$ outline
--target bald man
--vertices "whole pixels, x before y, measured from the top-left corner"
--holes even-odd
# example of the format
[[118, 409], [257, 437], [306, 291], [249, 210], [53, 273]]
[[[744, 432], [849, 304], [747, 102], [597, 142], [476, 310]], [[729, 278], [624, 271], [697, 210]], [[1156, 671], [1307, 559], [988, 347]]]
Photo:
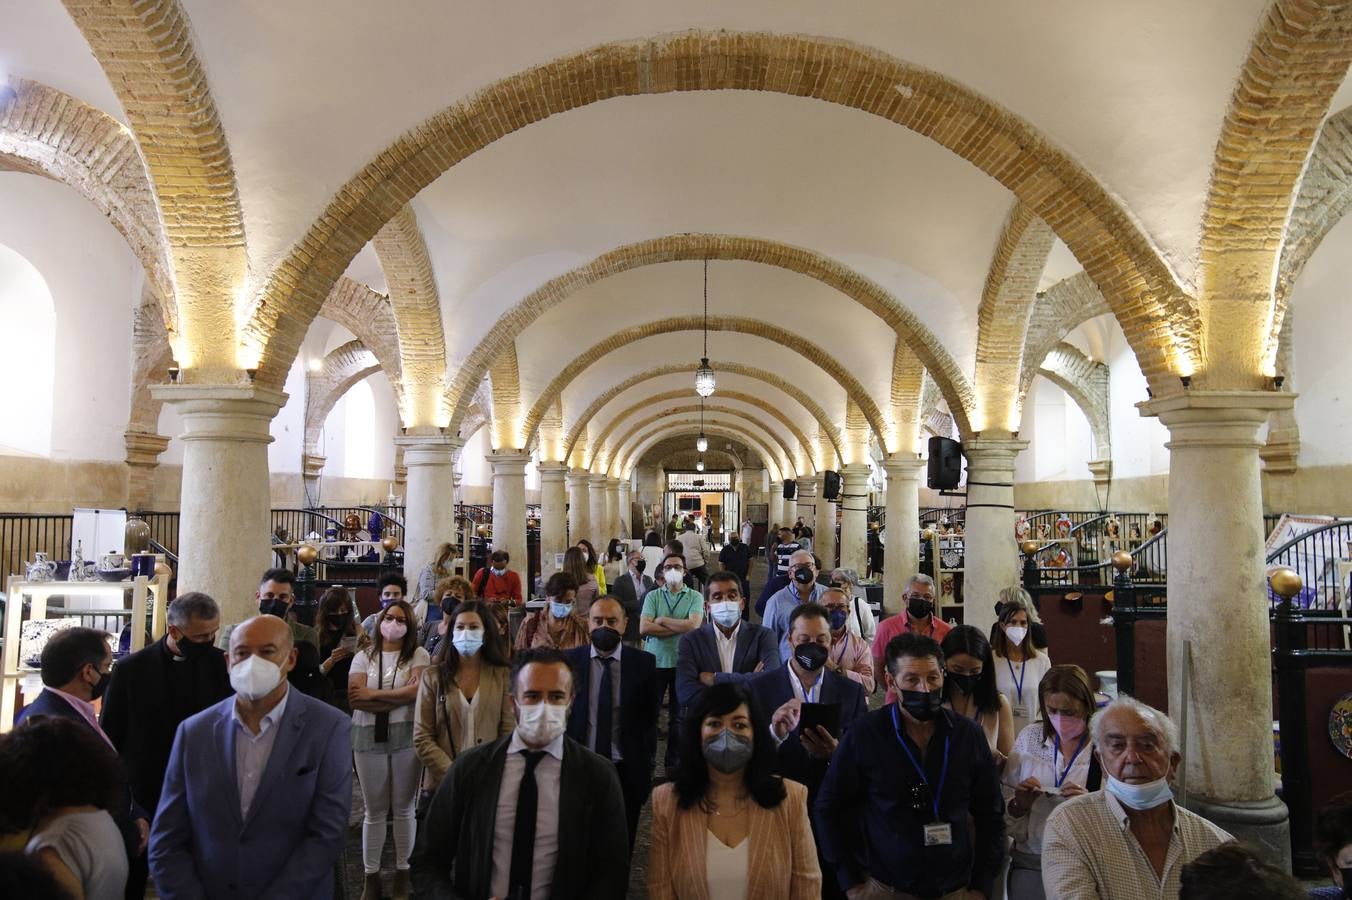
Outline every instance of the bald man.
[[295, 666], [297, 654], [288, 623], [273, 615], [260, 615], [236, 626], [230, 636], [228, 661], [233, 695], [184, 721], [176, 735], [150, 839], [149, 864], [160, 897], [222, 898], [279, 897], [325, 900], [332, 897], [334, 866], [345, 843], [351, 792], [350, 719], [334, 708], [289, 688], [286, 675]]

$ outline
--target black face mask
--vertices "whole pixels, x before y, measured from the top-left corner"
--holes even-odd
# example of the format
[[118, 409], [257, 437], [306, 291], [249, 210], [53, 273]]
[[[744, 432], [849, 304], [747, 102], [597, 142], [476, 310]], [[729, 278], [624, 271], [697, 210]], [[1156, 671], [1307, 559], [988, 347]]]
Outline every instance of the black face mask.
[[326, 626], [329, 630], [338, 631], [345, 630], [352, 620], [350, 614], [341, 614], [330, 617], [326, 621]]
[[646, 560], [641, 559], [636, 561], [634, 565], [634, 570], [640, 574], [643, 574], [646, 568]]
[[208, 659], [214, 654], [219, 653], [211, 643], [191, 641], [185, 638], [180, 638], [177, 642], [179, 653], [186, 661], [193, 662]]
[[270, 614], [281, 618], [285, 618], [289, 609], [289, 602], [281, 599], [260, 599], [259, 604], [260, 614]]
[[940, 691], [931, 691], [927, 692], [900, 690], [900, 702], [904, 710], [918, 721], [924, 722], [932, 720], [940, 711], [943, 699]]
[[812, 570], [807, 567], [801, 567], [794, 570], [793, 575], [793, 579], [800, 584], [805, 585], [811, 584], [814, 580], [814, 576]]
[[981, 676], [979, 675], [952, 673], [951, 672], [946, 675], [947, 680], [952, 683], [965, 695], [972, 695], [980, 682]]
[[798, 645], [793, 648], [794, 657], [802, 669], [811, 672], [820, 669], [826, 663], [829, 651], [824, 645], [813, 642]]
[[921, 619], [928, 617], [933, 613], [935, 608], [932, 602], [922, 597], [911, 597], [908, 601], [907, 611], [909, 617]]
[[99, 681], [93, 685], [91, 696], [91, 700], [96, 700], [102, 697], [111, 679], [111, 673], [99, 673]]
[[592, 645], [599, 653], [611, 653], [620, 644], [621, 636], [617, 630], [607, 626], [603, 626], [592, 631], [590, 637]]
[[1343, 896], [1348, 900], [1352, 900], [1352, 868], [1339, 868], [1343, 883]]

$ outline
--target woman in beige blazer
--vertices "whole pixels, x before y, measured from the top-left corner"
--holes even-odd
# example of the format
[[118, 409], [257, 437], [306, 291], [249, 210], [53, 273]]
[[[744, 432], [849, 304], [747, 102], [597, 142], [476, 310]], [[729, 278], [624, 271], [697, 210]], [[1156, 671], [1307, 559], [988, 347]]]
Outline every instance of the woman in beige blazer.
[[681, 735], [681, 759], [704, 759], [705, 766], [683, 766], [675, 781], [659, 786], [652, 794], [653, 823], [647, 886], [651, 900], [815, 900], [821, 896], [822, 879], [808, 816], [806, 786], [773, 776], [775, 748], [769, 740], [769, 719], [757, 707], [746, 688], [737, 683], [718, 683], [709, 688], [690, 708]]
[[485, 627], [494, 623], [492, 612], [481, 601], [464, 601], [449, 615], [446, 634], [431, 665], [424, 670], [417, 695], [413, 737], [416, 754], [424, 766], [423, 792], [434, 792], [458, 754], [475, 745], [512, 733], [516, 725], [509, 684], [509, 664], [503, 639], [496, 627]]

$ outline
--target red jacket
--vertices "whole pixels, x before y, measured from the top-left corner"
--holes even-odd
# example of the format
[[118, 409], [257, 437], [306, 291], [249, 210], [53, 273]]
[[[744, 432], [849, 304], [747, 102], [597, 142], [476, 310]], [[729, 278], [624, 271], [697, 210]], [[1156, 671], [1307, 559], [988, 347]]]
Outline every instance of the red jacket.
[[520, 579], [517, 573], [509, 569], [501, 576], [494, 575], [489, 568], [481, 568], [474, 575], [471, 583], [478, 597], [487, 600], [511, 600], [517, 602], [522, 602], [522, 588]]

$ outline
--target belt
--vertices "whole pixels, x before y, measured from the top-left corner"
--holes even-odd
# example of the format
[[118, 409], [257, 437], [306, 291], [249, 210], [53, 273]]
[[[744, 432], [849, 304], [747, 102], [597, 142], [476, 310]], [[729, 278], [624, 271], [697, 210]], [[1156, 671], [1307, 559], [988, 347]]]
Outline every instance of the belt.
[[959, 888], [936, 895], [919, 895], [897, 890], [875, 878], [869, 878], [869, 885], [871, 889], [893, 900], [958, 900], [964, 892], [965, 888]]

